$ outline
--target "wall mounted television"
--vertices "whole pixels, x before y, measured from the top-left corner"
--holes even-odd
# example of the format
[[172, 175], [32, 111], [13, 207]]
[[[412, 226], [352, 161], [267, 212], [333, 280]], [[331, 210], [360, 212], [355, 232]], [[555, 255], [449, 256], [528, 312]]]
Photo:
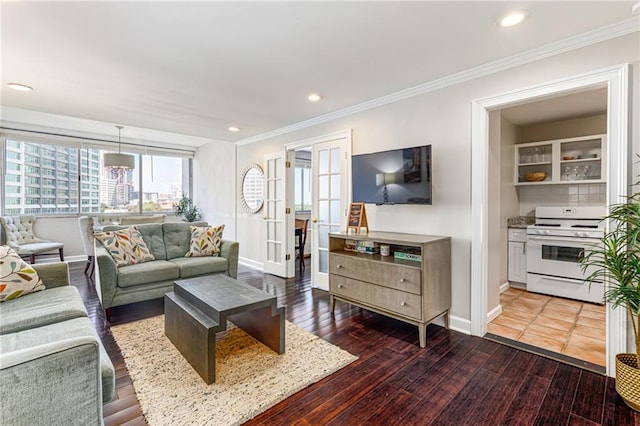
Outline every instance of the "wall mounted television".
[[352, 194], [353, 202], [374, 203], [379, 205], [390, 204], [432, 204], [431, 165], [431, 145], [399, 149], [352, 156]]

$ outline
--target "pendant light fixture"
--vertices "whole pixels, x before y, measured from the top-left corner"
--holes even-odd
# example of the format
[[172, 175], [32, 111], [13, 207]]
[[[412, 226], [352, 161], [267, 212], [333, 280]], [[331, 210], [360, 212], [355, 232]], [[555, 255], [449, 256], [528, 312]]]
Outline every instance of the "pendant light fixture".
[[123, 172], [130, 169], [134, 169], [135, 165], [135, 157], [130, 154], [121, 154], [121, 131], [124, 127], [120, 125], [115, 126], [118, 130], [118, 153], [105, 153], [103, 157], [103, 163], [104, 167], [111, 169], [113, 171]]

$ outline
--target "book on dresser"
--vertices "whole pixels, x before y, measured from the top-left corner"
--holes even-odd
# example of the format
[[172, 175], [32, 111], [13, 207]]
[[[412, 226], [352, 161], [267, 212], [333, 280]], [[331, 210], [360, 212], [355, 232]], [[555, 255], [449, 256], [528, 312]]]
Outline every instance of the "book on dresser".
[[[451, 301], [451, 237], [376, 231], [371, 231], [366, 234], [329, 233], [329, 288], [332, 313], [337, 299], [417, 326], [418, 330], [420, 347], [426, 347], [426, 326], [437, 318], [442, 316], [447, 327], [449, 323], [449, 312]], [[390, 249], [390, 256], [380, 256], [379, 245], [388, 245]]]

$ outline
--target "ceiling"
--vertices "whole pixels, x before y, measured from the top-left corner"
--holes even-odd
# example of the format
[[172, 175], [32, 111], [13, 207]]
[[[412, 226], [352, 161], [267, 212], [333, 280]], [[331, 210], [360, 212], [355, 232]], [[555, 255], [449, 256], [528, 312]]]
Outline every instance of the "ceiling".
[[501, 116], [506, 119], [511, 123], [518, 126], [524, 126], [541, 123], [564, 120], [581, 118], [603, 114], [607, 114], [607, 87], [590, 90], [582, 91], [528, 103], [507, 108], [501, 109]]
[[[601, 1], [531, 2], [226, 2], [1, 2], [1, 102], [4, 121], [30, 116], [41, 122], [66, 122], [77, 119], [75, 125], [98, 133], [115, 134], [114, 124], [124, 124], [123, 139], [141, 129], [171, 135], [167, 140], [196, 146], [212, 139], [235, 142], [308, 120], [586, 32], [638, 17], [631, 14], [633, 1]], [[524, 8], [529, 11], [528, 19], [513, 28], [498, 28], [496, 21], [504, 12]], [[8, 90], [7, 82], [20, 82], [35, 88], [31, 93]], [[313, 104], [305, 98], [313, 91], [323, 95], [322, 101]], [[233, 134], [226, 129], [236, 125], [242, 130]]]

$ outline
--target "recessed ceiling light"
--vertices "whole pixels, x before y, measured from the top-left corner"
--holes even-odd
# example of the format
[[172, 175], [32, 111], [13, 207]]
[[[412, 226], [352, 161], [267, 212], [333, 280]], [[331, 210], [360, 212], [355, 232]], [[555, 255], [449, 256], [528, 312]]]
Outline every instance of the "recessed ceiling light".
[[239, 132], [240, 130], [240, 128], [235, 126], [230, 126], [232, 127], [228, 127], [228, 131], [233, 132]]
[[34, 89], [31, 87], [23, 84], [17, 83], [7, 83], [7, 86], [15, 90], [20, 91], [31, 91]]
[[308, 100], [312, 102], [316, 102], [321, 100], [322, 98], [319, 94], [313, 93], [308, 96]]
[[526, 18], [528, 14], [528, 10], [520, 10], [512, 12], [505, 15], [498, 20], [498, 25], [504, 27], [510, 27], [518, 24], [522, 22]]

